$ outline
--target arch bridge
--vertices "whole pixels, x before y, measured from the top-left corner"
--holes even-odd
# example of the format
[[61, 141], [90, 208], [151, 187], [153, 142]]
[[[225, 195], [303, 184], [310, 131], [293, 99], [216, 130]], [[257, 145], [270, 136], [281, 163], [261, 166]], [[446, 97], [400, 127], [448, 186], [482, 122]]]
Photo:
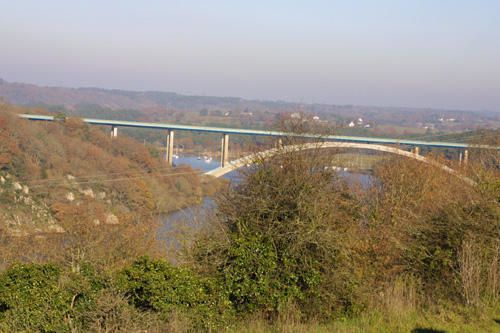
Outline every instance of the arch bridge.
[[418, 154], [417, 149], [410, 152], [394, 147], [375, 144], [344, 142], [317, 142], [315, 143], [310, 143], [294, 145], [270, 149], [265, 151], [252, 154], [230, 162], [226, 165], [207, 172], [204, 174], [216, 177], [221, 177], [230, 172], [242, 167], [253, 163], [257, 159], [272, 157], [283, 153], [300, 151], [313, 149], [344, 148], [370, 150], [389, 153], [414, 159], [429, 165], [432, 165], [441, 169], [448, 173], [457, 176], [473, 186], [475, 182], [468, 178], [463, 176], [453, 169], [434, 160], [430, 159]]

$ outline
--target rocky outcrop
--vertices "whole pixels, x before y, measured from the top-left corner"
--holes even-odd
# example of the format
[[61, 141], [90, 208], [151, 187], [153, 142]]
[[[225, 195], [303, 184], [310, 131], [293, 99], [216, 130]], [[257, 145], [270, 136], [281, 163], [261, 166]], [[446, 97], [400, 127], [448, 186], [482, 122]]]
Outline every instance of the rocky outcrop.
[[80, 190], [80, 194], [81, 193], [85, 196], [92, 198], [95, 198], [95, 195], [92, 189], [91, 188], [87, 188], [89, 189]]
[[75, 197], [73, 193], [72, 192], [68, 192], [65, 197], [68, 201], [73, 202], [75, 199]]
[[10, 209], [0, 209], [0, 229], [2, 225], [7, 235], [14, 237], [21, 237], [36, 233], [61, 233], [65, 231], [53, 218], [49, 208], [43, 201], [30, 195], [30, 189], [27, 185], [15, 180], [8, 174], [0, 175], [0, 199], [10, 204], [6, 204]]
[[119, 220], [117, 216], [111, 213], [108, 213], [106, 216], [105, 223], [110, 225], [114, 225], [119, 224]]

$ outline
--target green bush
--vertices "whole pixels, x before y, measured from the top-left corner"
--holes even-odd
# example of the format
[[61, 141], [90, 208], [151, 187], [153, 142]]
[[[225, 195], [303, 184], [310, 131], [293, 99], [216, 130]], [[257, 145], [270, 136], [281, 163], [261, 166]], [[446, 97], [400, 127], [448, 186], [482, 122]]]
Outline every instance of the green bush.
[[[226, 236], [214, 241], [198, 242], [193, 255], [203, 270], [209, 271], [223, 282], [236, 311], [242, 314], [258, 312], [271, 319], [279, 317], [290, 304], [297, 305], [300, 313], [306, 318], [328, 319], [339, 314], [352, 311], [358, 279], [350, 270], [351, 237], [342, 237], [349, 229], [357, 226], [356, 199], [348, 193], [332, 172], [323, 168], [325, 154], [315, 150], [307, 154], [285, 153], [271, 160], [257, 161], [259, 167], [247, 175], [238, 186], [232, 187], [218, 199], [217, 221], [226, 232]], [[216, 264], [216, 270], [211, 269]]]
[[224, 324], [230, 312], [230, 303], [220, 291], [215, 280], [199, 277], [187, 269], [173, 266], [164, 260], [154, 260], [146, 257], [142, 257], [136, 261], [129, 267], [120, 272], [118, 279], [118, 287], [128, 298], [133, 305], [142, 310], [150, 310], [168, 315], [177, 312], [184, 313], [190, 317], [198, 328], [214, 328]]
[[81, 314], [92, 307], [94, 293], [102, 287], [102, 282], [97, 279], [92, 270], [87, 267], [83, 269], [81, 275], [65, 273], [60, 266], [52, 264], [41, 265], [33, 264], [28, 265], [15, 265], [3, 273], [0, 277], [0, 331], [29, 331], [52, 332], [68, 332], [74, 329], [86, 325], [82, 320]]
[[305, 300], [308, 291], [313, 290], [321, 280], [320, 271], [313, 269], [300, 269], [299, 258], [295, 258], [284, 253], [277, 253], [270, 239], [257, 234], [237, 237], [233, 239], [232, 245], [228, 250], [226, 264], [221, 267], [221, 275], [230, 298], [236, 310], [241, 313], [251, 312], [258, 310], [270, 314], [286, 307], [289, 301]]
[[7, 331], [30, 331], [53, 332], [62, 332], [69, 331], [69, 327], [66, 319], [71, 303], [71, 295], [60, 288], [59, 280], [61, 273], [60, 268], [54, 265], [20, 265], [11, 268], [0, 277], [0, 330]]

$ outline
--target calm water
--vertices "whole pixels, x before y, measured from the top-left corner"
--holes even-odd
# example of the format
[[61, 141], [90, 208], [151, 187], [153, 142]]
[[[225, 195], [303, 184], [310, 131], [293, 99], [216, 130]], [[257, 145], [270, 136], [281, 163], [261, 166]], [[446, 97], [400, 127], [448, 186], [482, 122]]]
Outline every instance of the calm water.
[[[169, 214], [160, 216], [161, 226], [159, 231], [160, 237], [164, 239], [169, 243], [173, 243], [174, 247], [178, 248], [182, 244], [178, 244], [178, 239], [183, 237], [176, 236], [176, 232], [188, 228], [199, 228], [211, 213], [215, 204], [214, 200], [209, 197], [204, 197], [201, 204], [189, 207], [175, 211]], [[219, 167], [220, 163], [219, 159], [213, 159], [209, 162], [202, 157], [194, 156], [187, 156], [180, 156], [173, 161], [174, 166], [185, 165], [190, 165], [192, 168], [204, 171], [209, 171]], [[233, 182], [238, 182], [238, 172], [231, 172], [223, 176]]]
[[219, 167], [220, 162], [218, 158], [211, 160], [213, 161], [205, 161], [202, 156], [199, 160], [197, 156], [179, 156], [179, 158], [174, 159], [173, 163], [176, 166], [184, 164], [188, 164], [189, 165], [195, 169], [199, 169], [204, 171], [208, 171], [216, 168]]
[[[188, 227], [195, 228], [200, 226], [209, 214], [211, 214], [215, 205], [214, 200], [206, 196], [200, 205], [185, 208], [160, 217], [162, 226], [160, 232], [164, 232], [169, 233], [179, 228], [180, 224]], [[196, 169], [208, 171], [219, 167], [220, 162], [217, 158], [210, 161], [204, 160], [202, 156], [199, 160], [197, 156], [181, 156], [173, 161], [175, 165], [187, 164]], [[373, 178], [371, 175], [362, 173], [352, 173], [348, 171], [338, 171], [339, 175], [344, 178], [350, 186], [361, 186], [361, 188], [367, 188], [373, 183]], [[234, 183], [239, 183], [239, 174], [236, 170], [223, 176]]]
[[[177, 166], [184, 164], [190, 165], [193, 168], [202, 170], [206, 172], [218, 168], [220, 165], [220, 160], [217, 158], [215, 158], [210, 161], [204, 160], [203, 156], [199, 157], [195, 156], [191, 156], [180, 156], [172, 162]], [[239, 173], [237, 171], [233, 171], [223, 176], [223, 177], [232, 181], [238, 182], [238, 178]]]

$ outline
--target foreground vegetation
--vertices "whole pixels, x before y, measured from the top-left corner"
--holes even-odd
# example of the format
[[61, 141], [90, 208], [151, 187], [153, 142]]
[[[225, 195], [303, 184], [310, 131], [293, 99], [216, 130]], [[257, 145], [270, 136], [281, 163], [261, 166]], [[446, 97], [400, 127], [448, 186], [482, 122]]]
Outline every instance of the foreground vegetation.
[[[2, 251], [3, 269], [0, 275], [0, 331], [83, 332], [185, 331], [284, 332], [381, 332], [423, 332], [430, 329], [459, 332], [496, 331], [500, 317], [499, 289], [500, 273], [500, 181], [498, 151], [471, 152], [471, 163], [465, 167], [454, 166], [461, 174], [474, 180], [477, 185], [472, 186], [461, 178], [415, 161], [398, 158], [383, 159], [375, 166], [373, 183], [360, 191], [325, 166], [333, 157], [319, 148], [307, 151], [283, 153], [271, 159], [258, 160], [238, 185], [220, 191], [217, 197], [217, 208], [200, 229], [193, 230], [182, 252], [159, 252], [153, 229], [138, 227], [145, 225], [140, 218], [132, 219], [128, 229], [99, 230], [99, 238], [85, 226], [83, 217], [93, 212], [89, 205], [73, 217], [74, 230], [66, 225], [64, 246], [55, 247], [51, 237], [22, 237], [2, 236], [3, 249], [26, 249], [22, 251]], [[37, 245], [37, 256], [27, 255], [30, 246]], [[500, 137], [495, 133], [487, 137], [498, 145]], [[17, 154], [7, 151], [3, 156], [13, 158]], [[56, 222], [63, 219], [55, 214]]]

